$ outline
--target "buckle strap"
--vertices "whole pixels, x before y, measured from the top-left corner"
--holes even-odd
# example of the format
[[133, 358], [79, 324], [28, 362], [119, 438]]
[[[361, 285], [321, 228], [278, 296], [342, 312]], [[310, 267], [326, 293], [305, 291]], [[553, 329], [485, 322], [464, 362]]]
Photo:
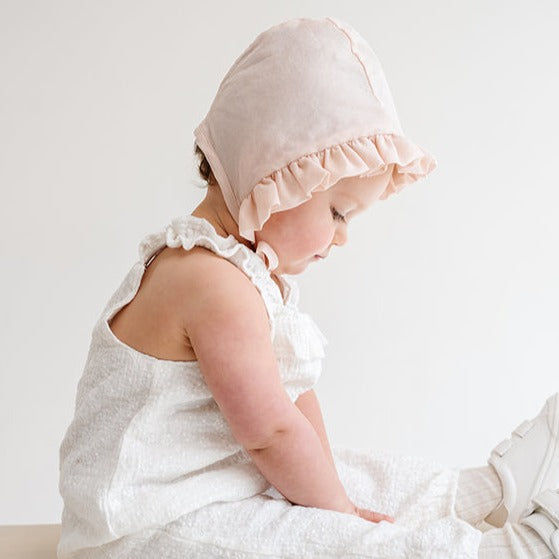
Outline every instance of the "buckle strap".
[[501, 457], [512, 447], [512, 442], [510, 439], [506, 439], [502, 441], [492, 450], [496, 453]]
[[[516, 435], [522, 439], [533, 427], [535, 423], [533, 420], [525, 420], [512, 431], [512, 435]], [[504, 456], [513, 445], [515, 440], [508, 438], [499, 443], [493, 450], [493, 452], [497, 453], [500, 457]]]
[[535, 423], [533, 420], [524, 420], [513, 432], [513, 434], [515, 434], [519, 436], [519, 437], [523, 437], [531, 430]]
[[532, 528], [541, 538], [553, 553], [555, 557], [559, 559], [559, 530], [549, 518], [543, 513], [536, 512], [520, 520], [520, 524], [526, 525]]
[[534, 503], [542, 509], [550, 519], [554, 522], [556, 527], [559, 528], [559, 494], [556, 490], [547, 489], [532, 499]]

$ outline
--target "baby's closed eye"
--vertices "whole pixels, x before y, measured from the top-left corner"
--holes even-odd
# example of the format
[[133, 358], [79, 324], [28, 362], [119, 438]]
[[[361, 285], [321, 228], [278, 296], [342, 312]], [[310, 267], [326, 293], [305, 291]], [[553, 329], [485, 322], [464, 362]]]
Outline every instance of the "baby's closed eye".
[[344, 216], [341, 214], [332, 206], [331, 208], [334, 219], [345, 222], [345, 216]]

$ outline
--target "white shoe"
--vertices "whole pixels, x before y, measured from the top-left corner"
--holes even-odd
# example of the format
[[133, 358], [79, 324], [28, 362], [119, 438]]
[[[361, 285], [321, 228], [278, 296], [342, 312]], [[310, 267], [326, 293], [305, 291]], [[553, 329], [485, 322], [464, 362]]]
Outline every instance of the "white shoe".
[[497, 527], [502, 527], [507, 521], [514, 523], [535, 511], [534, 497], [547, 490], [559, 488], [559, 392], [548, 398], [537, 418], [522, 422], [512, 433], [512, 437], [503, 441], [492, 450], [488, 463], [494, 467], [501, 481], [503, 490], [503, 499], [493, 512], [485, 518], [485, 522]]
[[535, 506], [535, 512], [521, 519], [520, 524], [524, 524], [529, 526], [537, 532], [552, 552], [556, 558], [559, 558], [559, 493], [548, 489], [533, 499]]

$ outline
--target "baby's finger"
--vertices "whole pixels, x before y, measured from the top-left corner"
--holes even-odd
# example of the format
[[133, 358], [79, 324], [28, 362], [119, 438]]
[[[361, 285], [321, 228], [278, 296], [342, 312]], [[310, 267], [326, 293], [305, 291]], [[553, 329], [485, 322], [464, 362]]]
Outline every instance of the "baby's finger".
[[374, 522], [381, 522], [379, 521], [385, 520], [394, 523], [395, 519], [391, 516], [375, 512], [372, 512]]
[[365, 509], [360, 509], [360, 515], [367, 520], [377, 523], [384, 520], [394, 523], [395, 519], [391, 516], [376, 512]]

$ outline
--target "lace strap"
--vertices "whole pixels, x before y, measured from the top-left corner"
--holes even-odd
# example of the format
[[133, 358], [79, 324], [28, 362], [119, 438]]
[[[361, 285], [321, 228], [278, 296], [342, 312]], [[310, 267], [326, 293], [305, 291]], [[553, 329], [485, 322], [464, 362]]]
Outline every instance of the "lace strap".
[[232, 235], [225, 237], [218, 235], [211, 223], [205, 219], [194, 215], [186, 215], [172, 219], [171, 223], [158, 232], [147, 235], [142, 240], [138, 248], [140, 259], [146, 268], [151, 261], [165, 246], [174, 247], [182, 246], [185, 250], [189, 250], [195, 246], [202, 246], [229, 260], [238, 267], [247, 275], [260, 291], [268, 307], [273, 311], [285, 305], [293, 306], [297, 305], [299, 293], [297, 283], [282, 276], [286, 301], [283, 300], [280, 289], [273, 280], [263, 258], [245, 245], [241, 243]]

